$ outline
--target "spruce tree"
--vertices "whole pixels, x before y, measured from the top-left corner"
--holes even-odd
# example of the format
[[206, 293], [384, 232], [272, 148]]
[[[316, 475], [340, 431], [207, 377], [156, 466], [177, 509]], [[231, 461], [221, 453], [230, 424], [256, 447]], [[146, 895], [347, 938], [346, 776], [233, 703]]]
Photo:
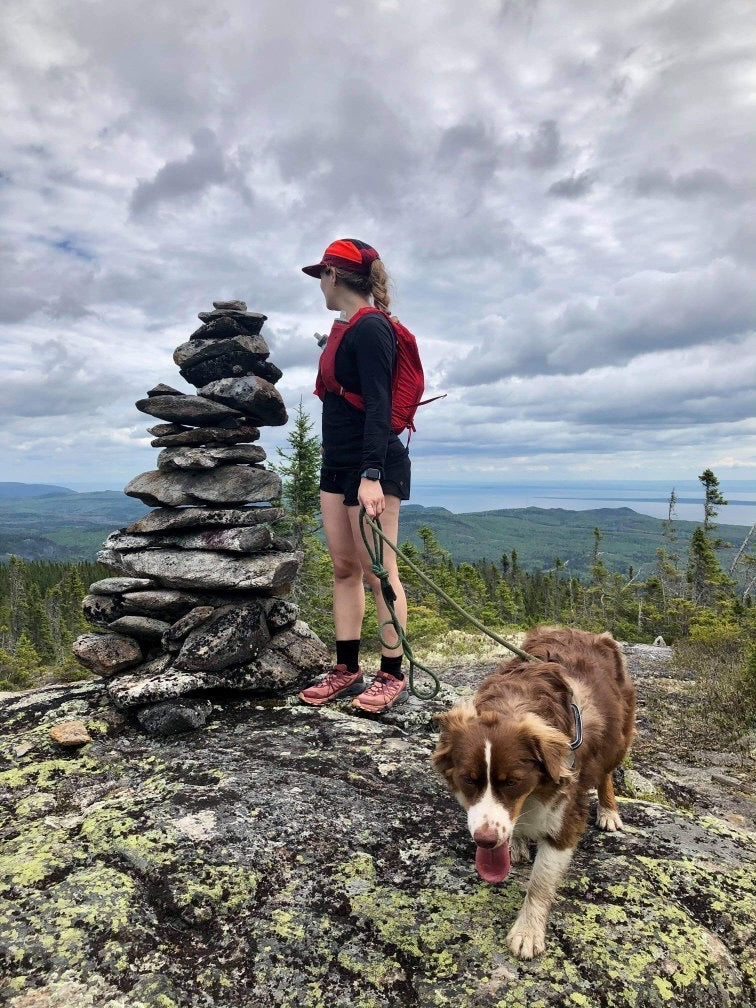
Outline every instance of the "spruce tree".
[[718, 515], [718, 507], [727, 505], [728, 501], [723, 497], [719, 489], [719, 480], [708, 467], [698, 478], [703, 485], [705, 490], [704, 505], [704, 521], [703, 528], [705, 532], [711, 532], [716, 526], [712, 520]]
[[278, 455], [281, 460], [275, 468], [283, 479], [283, 488], [282, 497], [290, 516], [299, 521], [309, 519], [313, 521], [319, 513], [320, 505], [319, 477], [321, 461], [321, 446], [319, 438], [312, 433], [314, 424], [304, 410], [301, 398], [294, 416], [294, 426], [287, 439], [290, 451], [278, 450]]

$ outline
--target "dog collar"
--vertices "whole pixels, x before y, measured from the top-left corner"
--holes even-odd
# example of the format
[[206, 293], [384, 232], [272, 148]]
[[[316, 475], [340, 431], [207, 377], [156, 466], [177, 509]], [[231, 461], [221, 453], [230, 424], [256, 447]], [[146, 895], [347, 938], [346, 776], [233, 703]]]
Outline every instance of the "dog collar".
[[583, 739], [583, 735], [581, 711], [573, 699], [570, 704], [574, 716], [575, 724], [575, 738], [570, 744], [570, 748], [572, 752], [570, 767], [574, 767], [575, 763], [575, 751], [581, 746]]

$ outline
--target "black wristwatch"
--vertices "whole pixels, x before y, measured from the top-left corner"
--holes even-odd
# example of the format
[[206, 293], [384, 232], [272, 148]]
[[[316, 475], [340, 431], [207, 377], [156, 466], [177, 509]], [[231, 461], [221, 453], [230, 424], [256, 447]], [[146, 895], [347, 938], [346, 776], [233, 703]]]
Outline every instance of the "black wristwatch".
[[361, 473], [361, 478], [377, 481], [381, 481], [381, 470], [377, 468], [368, 468]]

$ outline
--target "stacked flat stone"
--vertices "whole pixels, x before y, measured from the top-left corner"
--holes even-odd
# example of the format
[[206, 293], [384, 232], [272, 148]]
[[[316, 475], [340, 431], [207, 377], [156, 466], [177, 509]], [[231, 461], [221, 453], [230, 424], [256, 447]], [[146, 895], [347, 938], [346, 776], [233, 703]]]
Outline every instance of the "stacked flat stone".
[[262, 464], [267, 456], [257, 442], [261, 426], [286, 424], [287, 411], [275, 384], [283, 374], [271, 361], [261, 330], [267, 316], [249, 311], [243, 301], [215, 301], [213, 311], [198, 314], [202, 324], [173, 354], [182, 376], [199, 390], [194, 396], [160, 383], [135, 404], [139, 410], [165, 422], [148, 428], [159, 451], [156, 470], [140, 474], [123, 491], [155, 508], [141, 519], [109, 536], [97, 559], [122, 574], [92, 584], [82, 606], [88, 621], [104, 632], [81, 635], [73, 644], [74, 654], [85, 667], [107, 678], [107, 690], [117, 708], [134, 714], [147, 731], [162, 734], [203, 725], [213, 705], [203, 694], [219, 689], [251, 691], [269, 695], [290, 693], [325, 669], [328, 655], [322, 643], [298, 617], [298, 608], [286, 599], [302, 562], [302, 554], [273, 530], [283, 511], [271, 503], [281, 496], [280, 478]]

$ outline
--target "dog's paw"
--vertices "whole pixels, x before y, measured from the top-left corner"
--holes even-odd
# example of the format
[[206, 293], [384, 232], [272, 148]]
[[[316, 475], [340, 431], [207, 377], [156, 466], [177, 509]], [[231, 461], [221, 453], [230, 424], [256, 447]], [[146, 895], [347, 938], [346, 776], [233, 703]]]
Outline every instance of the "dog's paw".
[[518, 918], [507, 936], [507, 942], [513, 954], [519, 958], [526, 959], [531, 959], [545, 951], [545, 930], [530, 922], [523, 922]]
[[510, 855], [512, 864], [518, 864], [529, 863], [531, 860], [530, 846], [528, 841], [521, 838], [513, 837], [510, 842]]
[[596, 823], [599, 829], [611, 832], [624, 829], [619, 813], [615, 810], [605, 808], [599, 805], [597, 812]]

